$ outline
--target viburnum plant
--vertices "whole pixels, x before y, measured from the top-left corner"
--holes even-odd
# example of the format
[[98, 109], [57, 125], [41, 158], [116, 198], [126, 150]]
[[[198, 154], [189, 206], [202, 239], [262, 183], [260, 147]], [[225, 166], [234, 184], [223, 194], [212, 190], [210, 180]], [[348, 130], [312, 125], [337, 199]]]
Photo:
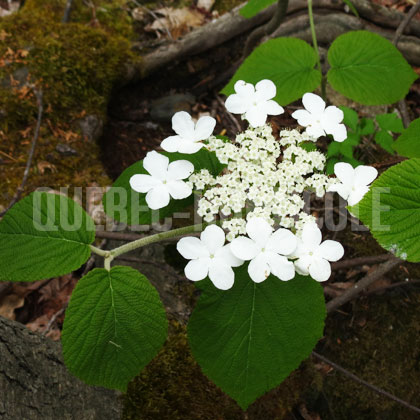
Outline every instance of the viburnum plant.
[[321, 199], [327, 191], [335, 191], [354, 206], [367, 193], [378, 172], [373, 167], [359, 166], [354, 170], [348, 163], [336, 163], [334, 178], [325, 174], [325, 155], [316, 149], [316, 141], [320, 136], [331, 135], [333, 141], [343, 142], [346, 137], [346, 127], [342, 124], [343, 112], [335, 106], [327, 106], [322, 98], [312, 93], [303, 95], [304, 109], [292, 113], [300, 127], [281, 131], [276, 137], [266, 116], [282, 114], [285, 110], [275, 101], [276, 87], [271, 80], [260, 80], [255, 86], [240, 80], [235, 83], [235, 92], [226, 99], [227, 110], [249, 121], [249, 127], [233, 139], [212, 135], [216, 122], [212, 117], [201, 117], [196, 123], [187, 112], [177, 112], [171, 121], [176, 135], [164, 139], [161, 144], [163, 152], [150, 151], [143, 160], [127, 168], [104, 197], [105, 212], [115, 220], [129, 224], [145, 224], [187, 208], [198, 197], [197, 213], [205, 222], [151, 235], [111, 250], [102, 250], [93, 245], [95, 238], [95, 223], [78, 204], [64, 196], [36, 191], [13, 206], [0, 222], [0, 281], [30, 281], [63, 275], [81, 267], [93, 252], [104, 258], [104, 268], [95, 268], [78, 281], [67, 309], [62, 335], [64, 360], [70, 371], [89, 384], [125, 390], [129, 381], [156, 355], [166, 339], [167, 323], [164, 309], [156, 290], [141, 273], [129, 267], [113, 265], [113, 260], [125, 253], [169, 238], [178, 237], [177, 250], [186, 259], [185, 274], [202, 292], [188, 324], [188, 336], [192, 352], [205, 374], [236, 401], [244, 409], [258, 397], [280, 383], [308, 356], [322, 335], [326, 310], [321, 282], [328, 280], [331, 274], [330, 262], [339, 260], [344, 254], [344, 247], [335, 240], [323, 240], [315, 216], [305, 212], [303, 194], [309, 191]]

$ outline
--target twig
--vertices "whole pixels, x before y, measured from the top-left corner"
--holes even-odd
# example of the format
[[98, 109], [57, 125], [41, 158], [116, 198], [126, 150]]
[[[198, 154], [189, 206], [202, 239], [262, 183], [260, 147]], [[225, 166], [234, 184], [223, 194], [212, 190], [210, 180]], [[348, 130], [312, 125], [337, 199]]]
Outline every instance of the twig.
[[332, 270], [336, 270], [345, 269], [356, 266], [361, 266], [365, 264], [373, 264], [387, 261], [394, 256], [391, 254], [384, 254], [382, 255], [362, 257], [359, 257], [351, 259], [335, 262], [331, 264]]
[[[420, 9], [420, 0], [418, 0], [416, 4], [412, 7], [400, 24], [397, 29], [393, 38], [392, 42], [396, 47], [404, 31], [412, 19]], [[410, 119], [406, 103], [404, 99], [401, 99], [398, 104], [404, 126], [406, 129], [410, 123]]]
[[45, 336], [49, 331], [56, 320], [58, 316], [60, 316], [66, 309], [68, 305], [68, 303], [66, 303], [62, 308], [55, 313], [53, 315], [44, 329], [41, 333], [41, 334]]
[[389, 285], [378, 288], [376, 288], [367, 292], [366, 291], [366, 295], [376, 294], [377, 293], [391, 289], [393, 289], [399, 287], [413, 285], [420, 284], [420, 279], [415, 279], [411, 280], [407, 279], [406, 281], [403, 281], [390, 284]]
[[33, 158], [37, 142], [39, 136], [42, 119], [43, 111], [43, 94], [41, 90], [40, 91], [34, 90], [35, 95], [37, 99], [38, 107], [38, 113], [36, 126], [32, 142], [30, 151], [28, 157], [26, 166], [21, 184], [18, 188], [13, 198], [5, 210], [0, 213], [0, 217], [4, 216], [5, 213], [19, 200], [27, 181], [32, 163]]
[[[235, 126], [235, 128], [239, 131], [237, 132], [242, 132], [242, 129], [239, 123], [235, 117], [229, 112], [226, 112], [226, 114]], [[216, 99], [218, 103], [222, 106], [222, 109], [226, 109], [223, 101], [219, 95], [216, 95]]]
[[73, 0], [67, 0], [66, 5], [66, 7], [63, 15], [62, 22], [63, 23], [68, 23], [70, 19], [71, 10], [72, 8]]
[[331, 312], [349, 301], [355, 297], [359, 294], [371, 284], [380, 278], [401, 262], [402, 261], [394, 256], [387, 261], [379, 266], [375, 271], [369, 274], [364, 277], [359, 281], [351, 288], [347, 290], [341, 295], [327, 303], [326, 308], [327, 308], [327, 312]]
[[323, 356], [315, 352], [312, 352], [312, 355], [327, 364], [331, 366], [353, 380], [365, 386], [378, 394], [386, 397], [415, 412], [420, 413], [420, 408], [416, 407], [409, 403], [380, 388], [379, 388], [360, 378], [339, 365], [335, 363]]
[[[128, 242], [134, 241], [145, 237], [145, 235], [143, 235], [132, 233], [111, 232], [107, 231], [99, 231], [99, 229], [96, 233], [96, 238], [115, 240], [117, 241]], [[177, 241], [180, 239], [178, 238], [168, 238], [162, 241], [166, 242], [170, 242]], [[193, 236], [201, 234], [199, 233], [201, 232], [194, 233], [189, 234], [189, 236]]]
[[284, 19], [286, 15], [288, 7], [288, 0], [278, 0], [277, 5], [275, 12], [273, 16], [269, 22], [263, 26], [256, 28], [249, 36], [246, 42], [243, 52], [242, 57], [242, 61], [250, 54], [256, 45], [261, 39], [262, 37], [267, 36], [274, 32], [280, 25]]
[[398, 44], [399, 40], [403, 33], [406, 28], [409, 24], [412, 19], [420, 9], [420, 0], [418, 0], [416, 4], [412, 7], [405, 17], [399, 25], [396, 31], [392, 42], [395, 46]]

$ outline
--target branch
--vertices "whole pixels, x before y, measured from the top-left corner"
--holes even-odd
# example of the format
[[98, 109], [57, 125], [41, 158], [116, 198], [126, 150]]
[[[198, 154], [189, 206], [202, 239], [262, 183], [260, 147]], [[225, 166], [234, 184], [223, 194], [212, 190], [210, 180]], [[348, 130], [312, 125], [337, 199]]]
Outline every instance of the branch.
[[412, 7], [398, 27], [396, 31], [392, 42], [396, 47], [401, 37], [401, 36], [406, 28], [409, 24], [412, 19], [420, 9], [420, 0], [418, 0], [416, 4]]
[[365, 386], [371, 390], [394, 401], [407, 408], [415, 412], [420, 413], [420, 408], [417, 407], [405, 401], [382, 389], [375, 386], [360, 378], [344, 368], [321, 355], [315, 352], [312, 352], [312, 355], [327, 364], [331, 366], [353, 380]]
[[327, 312], [331, 312], [335, 310], [355, 297], [359, 294], [370, 285], [374, 282], [380, 278], [401, 262], [401, 260], [393, 256], [390, 259], [378, 267], [375, 271], [369, 274], [364, 277], [359, 281], [351, 288], [347, 290], [341, 295], [335, 298], [328, 302], [326, 306]]
[[252, 32], [249, 36], [246, 42], [243, 52], [241, 61], [243, 61], [252, 51], [256, 45], [264, 36], [268, 36], [276, 30], [280, 25], [284, 19], [286, 15], [288, 8], [288, 0], [278, 0], [275, 12], [272, 17], [270, 21], [265, 25], [259, 27]]
[[345, 269], [356, 266], [361, 266], [365, 264], [373, 264], [388, 261], [389, 259], [395, 257], [391, 254], [382, 254], [384, 255], [373, 256], [361, 257], [335, 262], [331, 264], [332, 270], [338, 270]]
[[6, 212], [19, 200], [26, 184], [29, 174], [37, 142], [39, 136], [42, 119], [43, 111], [43, 94], [41, 90], [39, 91], [35, 90], [34, 92], [37, 99], [38, 109], [38, 114], [36, 126], [30, 150], [28, 157], [26, 166], [21, 184], [18, 188], [13, 198], [5, 210], [0, 213], [0, 217], [3, 217]]
[[67, 0], [66, 5], [66, 7], [63, 15], [62, 22], [63, 23], [68, 23], [70, 19], [71, 10], [72, 8], [73, 0]]

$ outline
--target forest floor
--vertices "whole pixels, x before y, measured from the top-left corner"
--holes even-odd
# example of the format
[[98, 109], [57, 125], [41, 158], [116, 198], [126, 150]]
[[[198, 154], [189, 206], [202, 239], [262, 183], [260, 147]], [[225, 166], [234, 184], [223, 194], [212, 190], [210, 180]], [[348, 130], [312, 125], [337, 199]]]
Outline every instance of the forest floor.
[[[176, 38], [236, 5], [234, 0], [217, 0], [211, 11], [197, 10], [189, 0], [168, 0], [159, 4], [113, 1], [102, 7], [83, 7], [81, 0], [72, 15], [77, 25], [84, 25], [86, 32], [71, 45], [75, 50], [94, 39], [103, 61], [92, 67], [90, 62], [100, 59], [93, 50], [79, 57], [70, 57], [55, 25], [50, 35], [56, 45], [48, 51], [36, 51], [35, 60], [38, 65], [49, 65], [33, 77], [47, 85], [44, 121], [29, 180], [25, 187], [25, 194], [41, 185], [57, 189], [61, 186], [98, 187], [97, 194], [127, 167], [144, 157], [148, 150], [157, 149], [162, 139], [171, 134], [171, 117], [176, 111], [186, 110], [194, 116], [211, 115], [217, 119], [216, 132], [233, 137], [243, 122], [227, 113], [223, 106], [224, 99], [218, 92], [228, 80], [215, 82], [217, 75], [222, 74], [240, 57], [247, 34], [239, 36], [213, 49], [169, 66], [134, 84], [118, 86], [118, 65], [132, 53], [124, 42], [128, 39], [148, 50], [156, 49], [169, 35]], [[193, 420], [280, 419], [328, 420], [365, 419], [413, 420], [418, 418], [412, 412], [350, 380], [329, 366], [314, 359], [307, 361], [280, 386], [255, 402], [246, 414], [204, 376], [190, 355], [185, 330], [186, 321], [196, 298], [193, 286], [183, 278], [181, 261], [172, 245], [152, 249], [151, 255], [135, 254], [122, 263], [137, 265], [149, 263], [146, 274], [158, 288], [170, 312], [171, 334], [162, 352], [130, 385], [123, 402], [125, 419]], [[374, 284], [360, 297], [328, 316], [325, 335], [317, 347], [317, 351], [369, 382], [420, 407], [420, 287], [416, 280], [420, 279], [420, 266], [403, 262]], [[36, 102], [25, 76], [18, 69], [30, 68], [35, 62], [27, 62], [32, 50], [25, 35], [9, 36], [14, 25], [11, 14], [6, 23], [0, 22], [0, 40], [7, 64], [2, 64], [0, 150], [0, 205], [6, 207], [20, 182], [35, 123]], [[13, 284], [0, 290], [0, 315], [19, 321], [55, 340], [59, 340], [66, 305], [81, 271], [63, 277], [29, 284]], [[345, 259], [380, 255], [385, 253], [368, 232], [353, 232], [350, 226], [333, 237], [345, 245]], [[376, 269], [378, 264], [362, 264], [348, 269], [336, 270], [325, 286], [326, 297], [333, 299], [364, 275]], [[384, 168], [395, 158], [372, 142], [364, 142], [354, 152], [362, 162]], [[157, 25], [156, 12], [164, 5], [188, 12], [185, 23]], [[412, 119], [420, 117], [420, 81], [411, 87], [407, 102]], [[271, 120], [274, 128], [295, 126], [290, 114], [298, 104], [290, 104], [286, 113]], [[410, 1], [374, 0], [379, 3], [406, 12], [410, 6]], [[57, 22], [63, 11], [51, 7], [50, 12]], [[67, 69], [75, 60], [88, 68]], [[106, 122], [100, 131], [94, 129], [100, 116]], [[119, 12], [113, 21], [102, 9]], [[25, 7], [39, 7], [39, 1], [27, 0]], [[98, 78], [98, 86], [83, 84], [90, 78]], [[357, 108], [361, 116], [371, 117], [370, 110]], [[31, 27], [30, 19], [26, 17], [17, 22]], [[55, 67], [59, 69], [60, 77], [51, 77]], [[322, 203], [314, 201], [314, 211], [322, 208]], [[335, 105], [340, 105], [341, 98], [331, 96]], [[57, 86], [59, 94], [50, 93], [51, 86]], [[158, 267], [163, 257], [167, 264], [164, 269]], [[167, 279], [168, 286], [162, 286], [162, 278]], [[41, 46], [44, 35], [37, 34]], [[7, 8], [7, 2], [0, 1], [0, 6]], [[12, 71], [10, 83], [4, 81]], [[92, 199], [97, 206], [100, 201], [97, 197]]]

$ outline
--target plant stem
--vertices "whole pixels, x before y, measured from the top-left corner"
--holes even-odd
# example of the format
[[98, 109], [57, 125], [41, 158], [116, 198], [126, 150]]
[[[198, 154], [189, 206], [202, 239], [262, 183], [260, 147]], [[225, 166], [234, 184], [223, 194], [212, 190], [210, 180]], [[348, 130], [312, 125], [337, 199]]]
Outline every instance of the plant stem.
[[161, 241], [166, 239], [184, 235], [186, 234], [203, 230], [204, 224], [195, 224], [197, 225], [192, 225], [156, 234], [136, 240], [121, 246], [110, 251], [110, 255], [114, 258], [120, 255], [131, 251], [147, 245]]
[[311, 32], [312, 38], [313, 47], [315, 51], [316, 55], [317, 63], [317, 67], [322, 76], [321, 85], [321, 95], [324, 99], [325, 101], [326, 93], [326, 83], [324, 75], [322, 73], [321, 61], [320, 56], [318, 44], [316, 34], [314, 21], [313, 12], [312, 0], [308, 0], [308, 12]]

